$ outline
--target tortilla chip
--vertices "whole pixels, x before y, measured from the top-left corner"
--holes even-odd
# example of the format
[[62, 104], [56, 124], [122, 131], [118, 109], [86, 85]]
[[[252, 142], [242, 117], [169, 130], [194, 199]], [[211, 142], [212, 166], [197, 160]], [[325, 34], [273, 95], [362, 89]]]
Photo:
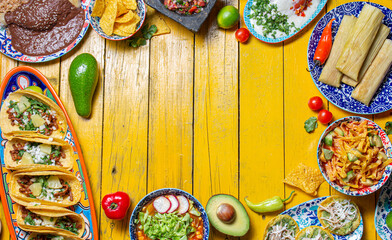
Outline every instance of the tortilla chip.
[[129, 11], [121, 1], [122, 0], [118, 0], [117, 3], [117, 17], [118, 17], [128, 12], [129, 12]]
[[118, 23], [124, 23], [129, 22], [133, 19], [136, 14], [137, 13], [135, 13], [132, 11], [128, 11], [127, 13], [121, 16], [116, 18], [115, 22]]
[[317, 195], [317, 190], [319, 187], [325, 180], [320, 171], [307, 166], [302, 163], [300, 163], [297, 168], [291, 171], [289, 175], [285, 178], [283, 182], [289, 185], [300, 188], [300, 189], [309, 194], [315, 196]]
[[100, 26], [103, 32], [109, 36], [113, 34], [113, 30], [115, 21], [117, 14], [117, 9], [118, 3], [117, 5], [117, 0], [109, 0], [101, 19], [100, 20]]
[[105, 9], [105, 4], [104, 0], [96, 0], [91, 16], [94, 17], [102, 17], [103, 14]]
[[156, 13], [154, 13], [154, 14], [147, 18], [146, 20], [146, 24], [147, 24], [150, 26], [154, 25], [157, 27], [157, 31], [152, 35], [155, 36], [165, 34], [167, 34], [171, 32], [170, 28], [168, 26], [160, 14]]
[[136, 10], [137, 8], [137, 4], [136, 0], [122, 0], [122, 2], [128, 10]]
[[124, 23], [115, 23], [114, 26], [114, 33], [120, 36], [128, 36], [136, 31], [137, 24], [140, 22], [140, 18], [139, 16], [135, 14], [132, 20], [128, 22]]

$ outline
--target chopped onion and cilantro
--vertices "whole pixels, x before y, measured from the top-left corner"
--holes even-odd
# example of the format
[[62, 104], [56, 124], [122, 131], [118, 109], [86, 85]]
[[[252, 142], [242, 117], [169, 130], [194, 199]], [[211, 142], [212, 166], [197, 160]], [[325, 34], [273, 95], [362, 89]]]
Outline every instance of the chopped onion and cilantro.
[[297, 227], [295, 223], [290, 219], [283, 218], [283, 219], [274, 225], [268, 228], [268, 232], [265, 239], [268, 240], [295, 240], [295, 238]]
[[279, 12], [276, 4], [271, 4], [269, 0], [254, 0], [253, 5], [249, 8], [254, 11], [248, 17], [255, 20], [257, 25], [263, 27], [263, 36], [267, 38], [270, 34], [272, 38], [276, 38], [277, 31], [284, 32], [287, 36], [294, 30], [299, 30], [292, 21], [290, 24], [288, 21], [288, 16]]

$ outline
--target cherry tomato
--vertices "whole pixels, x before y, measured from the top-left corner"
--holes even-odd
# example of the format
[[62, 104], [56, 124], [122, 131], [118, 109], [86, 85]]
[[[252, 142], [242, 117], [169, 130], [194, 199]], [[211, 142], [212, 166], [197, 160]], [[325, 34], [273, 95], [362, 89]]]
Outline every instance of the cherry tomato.
[[333, 116], [331, 112], [327, 110], [324, 109], [322, 110], [318, 113], [318, 120], [323, 124], [329, 124], [327, 123], [331, 122]]
[[308, 102], [308, 105], [310, 109], [315, 111], [320, 110], [323, 106], [323, 102], [321, 98], [317, 96], [313, 96], [315, 97], [310, 98]]
[[245, 28], [240, 28], [235, 32], [235, 36], [237, 40], [238, 41], [242, 43], [243, 43], [247, 41], [250, 35], [249, 30]]

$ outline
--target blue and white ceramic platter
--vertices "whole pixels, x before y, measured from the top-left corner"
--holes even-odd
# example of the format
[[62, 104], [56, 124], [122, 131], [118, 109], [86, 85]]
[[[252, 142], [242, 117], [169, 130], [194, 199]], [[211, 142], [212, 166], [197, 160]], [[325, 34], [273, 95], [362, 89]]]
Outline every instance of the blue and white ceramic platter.
[[145, 20], [146, 14], [146, 6], [143, 0], [136, 0], [137, 2], [137, 14], [140, 18], [140, 22], [137, 24], [136, 31], [132, 34], [128, 36], [122, 37], [124, 36], [119, 36], [114, 34], [110, 36], [104, 33], [99, 25], [100, 17], [91, 17], [92, 13], [96, 0], [91, 0], [88, 11], [88, 15], [91, 23], [91, 25], [96, 32], [102, 37], [109, 40], [116, 40], [114, 41], [124, 40], [131, 37], [138, 32], [141, 28]]
[[0, 27], [0, 52], [9, 57], [16, 60], [23, 62], [37, 63], [42, 62], [47, 62], [61, 57], [70, 51], [79, 44], [85, 35], [88, 29], [89, 25], [88, 11], [88, 7], [90, 3], [90, 0], [81, 0], [81, 6], [85, 13], [85, 21], [82, 29], [79, 35], [70, 45], [63, 49], [55, 53], [49, 55], [43, 56], [29, 56], [17, 51], [12, 47], [11, 38], [10, 34], [8, 33], [7, 28]]
[[392, 182], [389, 180], [382, 189], [376, 206], [375, 215], [374, 221], [375, 223], [376, 230], [381, 239], [386, 240], [391, 240], [392, 238], [392, 232], [386, 225], [386, 218], [389, 212], [392, 211]]
[[331, 186], [336, 190], [344, 194], [354, 196], [364, 196], [375, 192], [381, 188], [387, 181], [391, 173], [392, 169], [392, 165], [388, 165], [385, 170], [381, 178], [378, 183], [372, 186], [368, 187], [355, 191], [350, 191], [345, 189], [341, 186], [329, 180], [328, 176], [321, 161], [319, 157], [321, 155], [322, 149], [323, 140], [327, 134], [335, 129], [339, 124], [343, 122], [356, 121], [367, 121], [369, 125], [374, 127], [381, 139], [384, 146], [385, 151], [389, 159], [392, 157], [392, 146], [387, 134], [386, 134], [382, 128], [372, 121], [368, 119], [362, 117], [354, 116], [348, 116], [350, 117], [345, 117], [337, 120], [328, 126], [326, 130], [322, 134], [318, 143], [317, 154], [317, 159], [320, 170], [322, 174], [325, 179], [329, 184]]
[[[323, 30], [327, 24], [331, 19], [335, 18], [332, 30], [333, 36], [334, 38], [344, 15], [353, 15], [357, 17], [365, 4], [369, 4], [382, 10], [385, 16], [382, 22], [392, 30], [392, 10], [378, 4], [367, 2], [351, 2], [339, 6], [330, 11], [320, 19], [313, 31], [310, 38], [308, 48], [308, 65], [309, 69], [315, 68], [311, 73], [312, 78], [316, 86], [323, 95], [334, 105], [348, 112], [359, 114], [375, 114], [387, 111], [392, 109], [392, 71], [390, 70], [387, 74], [386, 79], [376, 93], [369, 106], [366, 105], [350, 97], [354, 87], [352, 87], [342, 83], [340, 88], [336, 88], [325, 84], [318, 81], [322, 71], [323, 67], [314, 67], [313, 57]], [[391, 35], [387, 37], [391, 39]]]
[[289, 39], [295, 36], [296, 35], [316, 18], [316, 17], [322, 10], [326, 4], [328, 0], [321, 0], [316, 10], [308, 20], [307, 22], [302, 25], [299, 29], [290, 34], [289, 35], [277, 38], [271, 38], [265, 37], [261, 34], [257, 32], [251, 23], [249, 16], [251, 13], [251, 9], [250, 9], [253, 4], [253, 0], [248, 0], [245, 6], [245, 8], [243, 14], [243, 18], [246, 26], [252, 35], [258, 39], [264, 42], [269, 43], [279, 43]]
[[135, 219], [137, 219], [139, 213], [142, 209], [145, 206], [156, 198], [160, 196], [169, 195], [174, 195], [178, 196], [180, 195], [184, 196], [189, 200], [193, 201], [194, 206], [201, 214], [203, 222], [203, 227], [204, 231], [202, 240], [208, 240], [209, 238], [210, 224], [206, 213], [203, 207], [199, 201], [195, 197], [188, 193], [182, 190], [174, 188], [164, 188], [152, 192], [147, 195], [141, 200], [139, 202], [136, 206], [132, 213], [129, 224], [130, 240], [137, 240], [136, 229], [137, 225], [135, 223]]
[[[305, 202], [287, 210], [281, 213], [281, 215], [285, 214], [290, 216], [298, 223], [300, 230], [307, 227], [316, 225], [321, 227], [322, 226], [317, 216], [318, 205], [328, 197], [322, 197]], [[352, 233], [348, 235], [342, 236], [337, 235], [333, 234], [335, 240], [357, 240], [361, 239], [363, 232], [363, 221], [361, 216], [361, 221], [359, 227]]]

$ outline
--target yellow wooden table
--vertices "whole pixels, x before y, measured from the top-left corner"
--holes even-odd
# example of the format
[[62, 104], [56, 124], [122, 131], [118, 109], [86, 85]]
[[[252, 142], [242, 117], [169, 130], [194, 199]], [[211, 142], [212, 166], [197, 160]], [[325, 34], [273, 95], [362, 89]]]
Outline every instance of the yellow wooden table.
[[[287, 197], [293, 188], [284, 185], [282, 180], [298, 163], [302, 162], [313, 167], [317, 167], [316, 151], [318, 140], [325, 127], [321, 123], [313, 134], [306, 133], [303, 127], [305, 120], [317, 114], [307, 107], [307, 100], [314, 95], [321, 96], [307, 71], [307, 45], [312, 30], [320, 17], [333, 8], [349, 1], [345, 0], [330, 0], [320, 16], [294, 39], [275, 45], [264, 44], [252, 36], [248, 44], [238, 44], [234, 36], [234, 30], [222, 30], [217, 27], [216, 16], [219, 9], [225, 5], [234, 5], [243, 10], [247, 0], [218, 1], [211, 14], [198, 34], [194, 34], [171, 20], [166, 20], [172, 30], [171, 34], [153, 38], [147, 45], [136, 49], [131, 48], [124, 42], [115, 42], [103, 39], [90, 28], [84, 40], [72, 51], [60, 59], [45, 64], [28, 64], [38, 69], [50, 79], [68, 111], [82, 147], [93, 192], [100, 230], [100, 239], [109, 240], [129, 239], [128, 228], [128, 219], [121, 221], [108, 220], [100, 206], [100, 200], [105, 194], [121, 190], [130, 194], [133, 208], [142, 197], [153, 190], [165, 187], [181, 188], [191, 193], [205, 206], [209, 198], [214, 194], [225, 193], [236, 196], [243, 202], [245, 195], [255, 202], [277, 195]], [[90, 119], [83, 119], [76, 114], [68, 84], [68, 70], [71, 62], [79, 53], [88, 52], [94, 55], [99, 63], [101, 72], [100, 81], [95, 94], [93, 112]], [[363, 240], [379, 239], [374, 226], [374, 214], [378, 193], [364, 197], [352, 198], [360, 207], [365, 224]], [[260, 215], [247, 209], [251, 222], [251, 230], [243, 239], [261, 240], [266, 223], [276, 214]], [[0, 54], [0, 79], [12, 68], [25, 64], [14, 61]], [[299, 190], [286, 209], [313, 198]], [[351, 115], [324, 100], [324, 104], [334, 115], [334, 119]], [[391, 119], [389, 112], [369, 117], [382, 126]], [[325, 196], [338, 193], [325, 182], [320, 187], [318, 196]], [[3, 226], [1, 240], [10, 239], [3, 214], [0, 215]], [[238, 239], [229, 237], [212, 230], [209, 239]], [[392, 8], [392, 0], [374, 0], [373, 2]]]

